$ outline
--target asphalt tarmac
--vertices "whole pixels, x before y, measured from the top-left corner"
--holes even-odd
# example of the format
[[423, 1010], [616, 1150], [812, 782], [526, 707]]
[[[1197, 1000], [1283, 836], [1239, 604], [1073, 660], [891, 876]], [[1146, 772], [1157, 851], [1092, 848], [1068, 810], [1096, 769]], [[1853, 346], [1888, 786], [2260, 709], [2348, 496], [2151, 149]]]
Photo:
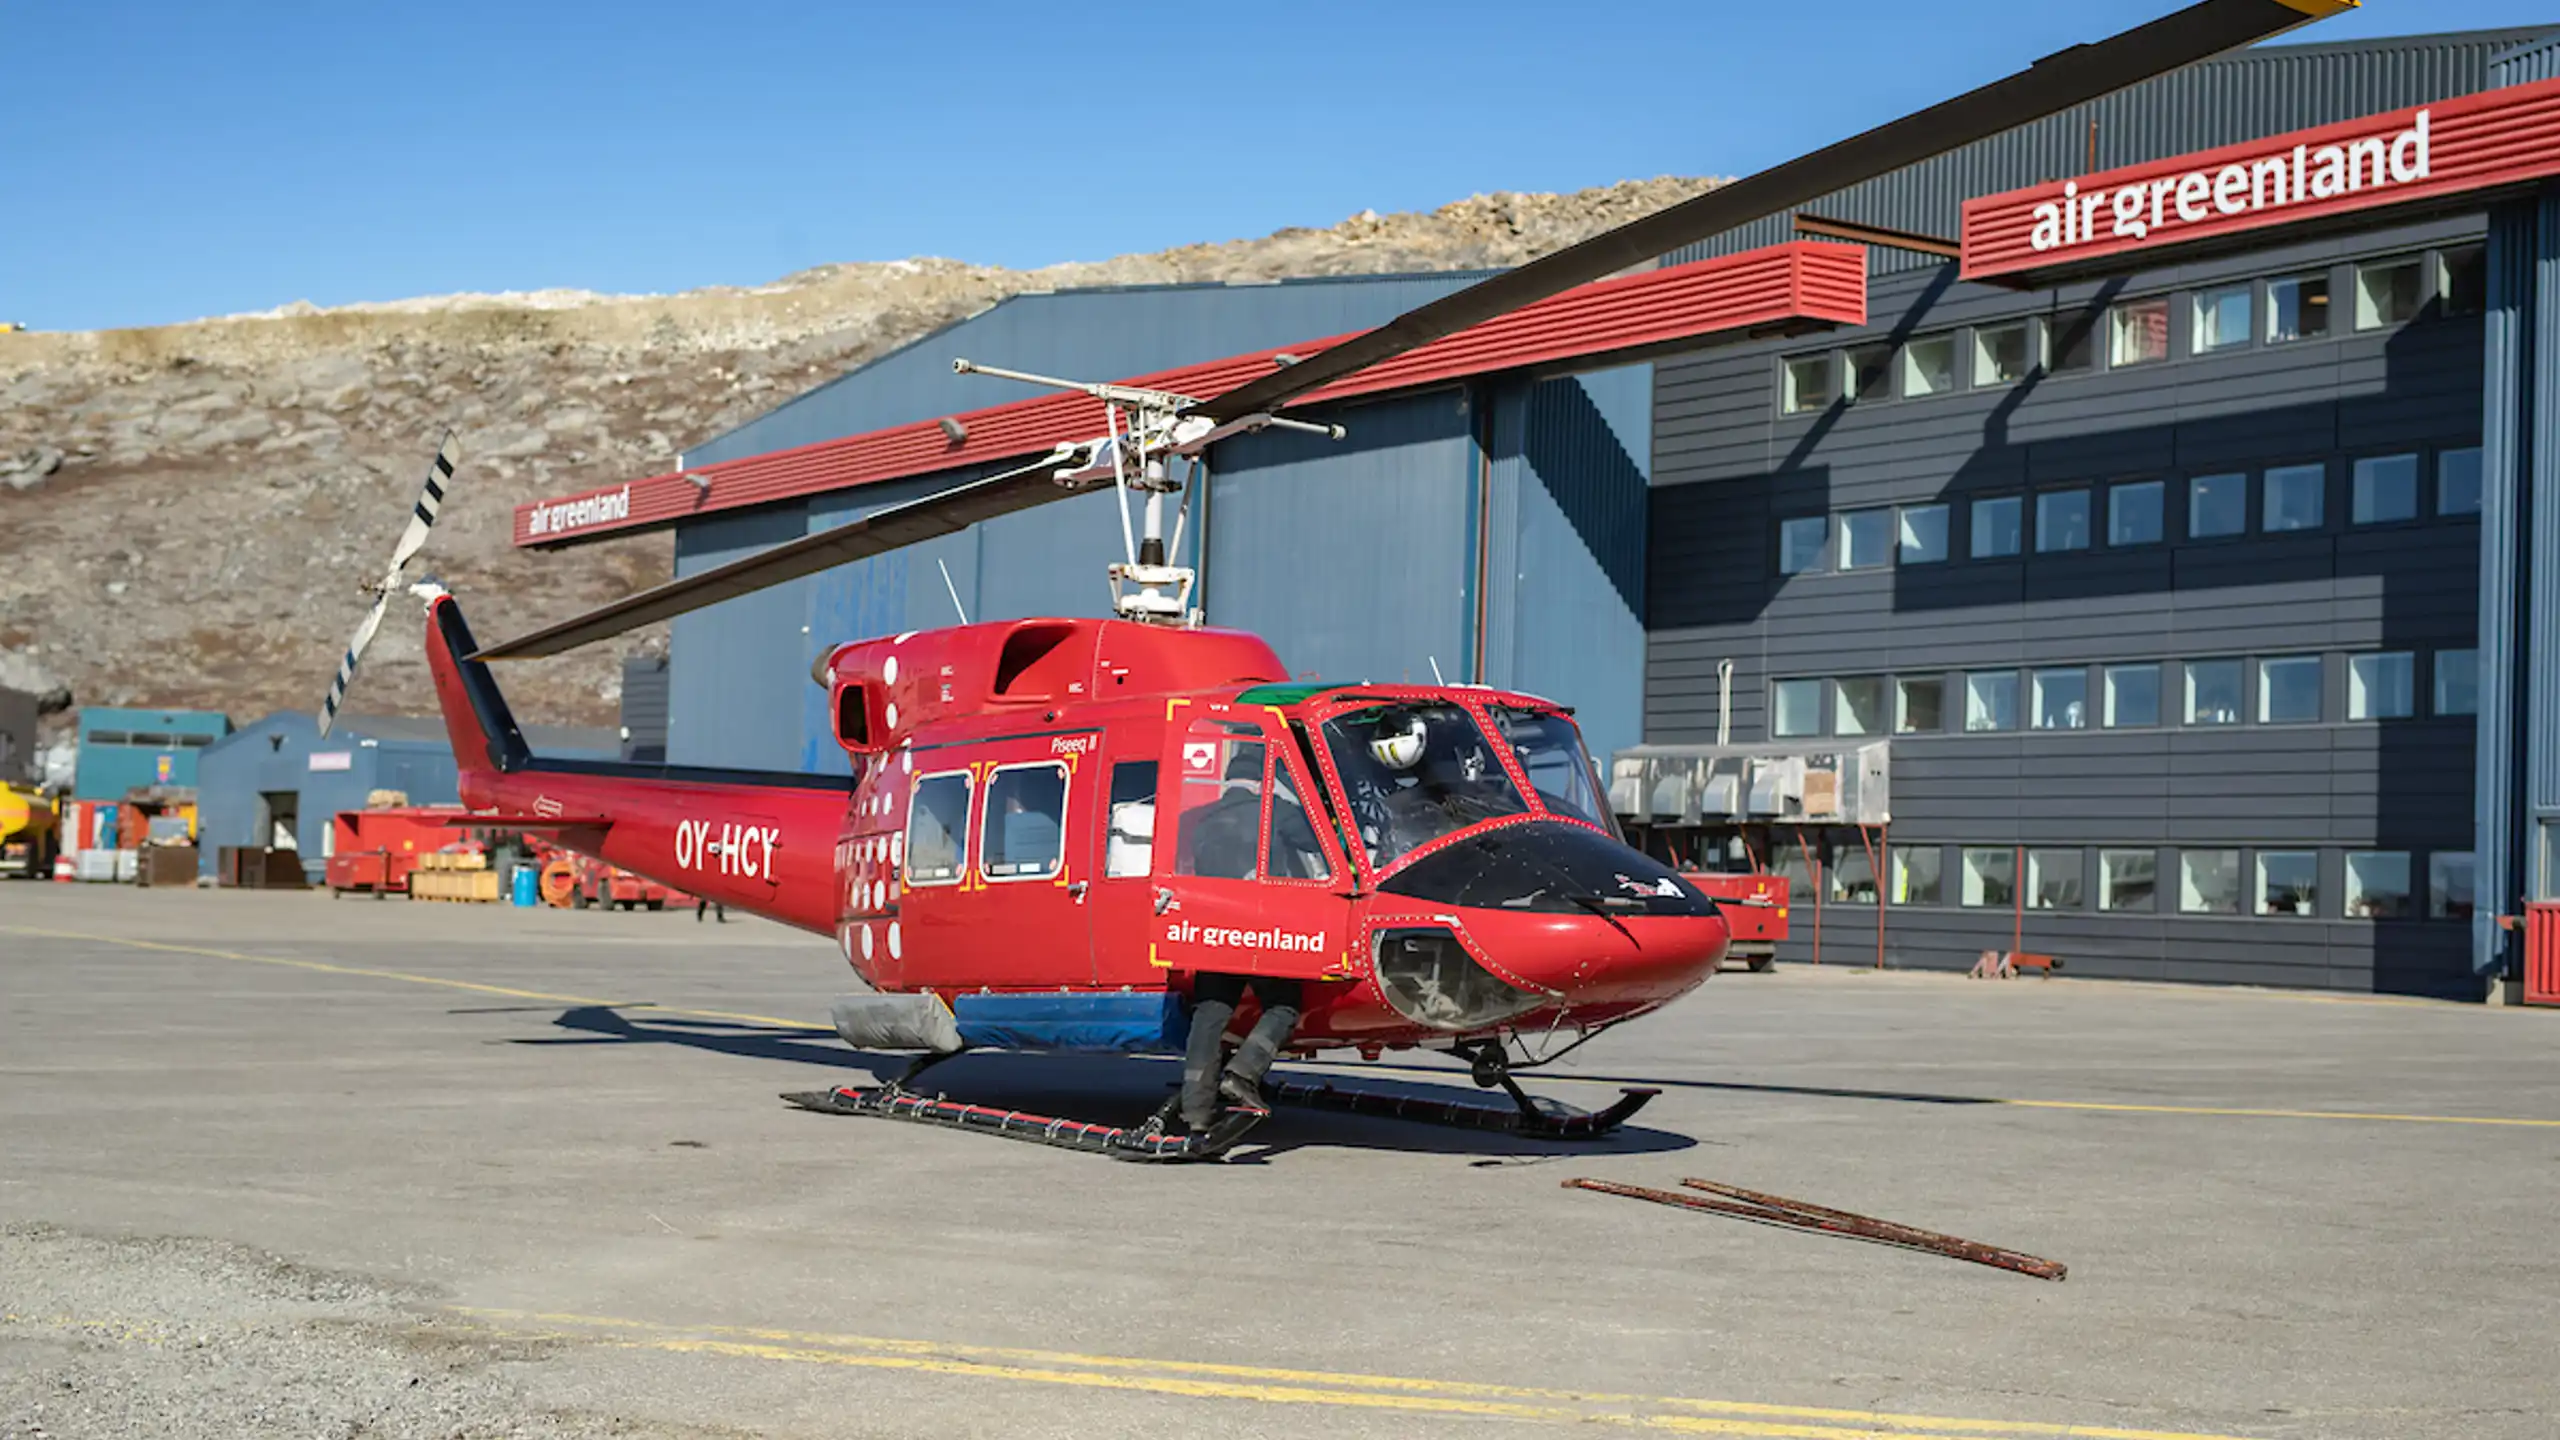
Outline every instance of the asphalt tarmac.
[[[899, 1123], [797, 1112], [774, 1095], [870, 1075], [822, 1020], [847, 973], [828, 943], [751, 921], [0, 883], [0, 1436], [1414, 1435], [1577, 1426], [1826, 1440], [1866, 1437], [2549, 1437], [2559, 1423], [2560, 1013], [2039, 979], [1987, 983], [1832, 967], [1722, 976], [1666, 1014], [1595, 1041], [1534, 1088], [1591, 1107], [1632, 1083], [1667, 1091], [1616, 1140], [1573, 1148], [1352, 1116], [1282, 1113], [1225, 1165], [1153, 1168]], [[2058, 1284], [1927, 1255], [1562, 1188], [1575, 1175], [1666, 1187], [1698, 1175], [1967, 1236], [2068, 1263]], [[1099, 1120], [1135, 1120], [1166, 1094], [1168, 1062], [991, 1056], [943, 1066], [936, 1085], [968, 1098]], [[1477, 1097], [1448, 1066], [1351, 1064], [1294, 1072]]]

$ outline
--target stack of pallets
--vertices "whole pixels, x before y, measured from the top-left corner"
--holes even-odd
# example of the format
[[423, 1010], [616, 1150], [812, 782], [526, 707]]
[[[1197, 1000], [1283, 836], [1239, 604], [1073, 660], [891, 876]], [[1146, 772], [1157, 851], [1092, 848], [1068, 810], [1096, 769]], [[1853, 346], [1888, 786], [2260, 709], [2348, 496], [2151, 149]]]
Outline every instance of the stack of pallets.
[[419, 856], [417, 870], [408, 878], [411, 899], [495, 904], [500, 898], [499, 875], [489, 869], [485, 853], [430, 853]]

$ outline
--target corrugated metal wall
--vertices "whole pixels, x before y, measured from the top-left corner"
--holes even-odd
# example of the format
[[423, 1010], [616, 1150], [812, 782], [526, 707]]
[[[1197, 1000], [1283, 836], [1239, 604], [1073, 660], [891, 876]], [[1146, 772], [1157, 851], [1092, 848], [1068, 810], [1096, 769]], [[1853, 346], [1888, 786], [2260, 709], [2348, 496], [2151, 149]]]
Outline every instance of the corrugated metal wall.
[[[281, 792], [296, 795], [296, 836], [306, 875], [316, 884], [321, 880], [333, 816], [341, 810], [361, 809], [373, 789], [400, 789], [416, 805], [457, 803], [457, 771], [449, 749], [439, 742], [373, 738], [342, 723], [326, 742], [318, 740], [315, 718], [304, 712], [277, 712], [241, 730], [204, 752], [199, 770], [199, 875], [216, 875], [221, 847], [263, 845], [267, 837], [259, 833], [263, 794]], [[314, 772], [309, 768], [313, 750], [345, 751], [349, 769]]]
[[1104, 381], [1367, 328], [1493, 272], [1454, 271], [1411, 275], [1329, 277], [1266, 283], [1109, 287], [1010, 297], [980, 314], [902, 347], [716, 438], [701, 442], [684, 452], [688, 464], [704, 464], [778, 450], [1049, 393], [1020, 383], [952, 373], [953, 357], [1066, 378]]
[[1600, 757], [1641, 739], [1643, 700], [1645, 523], [1651, 467], [1653, 381], [1651, 366], [1639, 366], [1530, 384], [1511, 381], [1491, 389], [1485, 612], [1482, 679], [1573, 704], [1588, 745]]
[[[787, 770], [797, 767], [803, 754], [804, 714], [814, 642], [807, 626], [810, 581], [801, 581], [678, 616], [671, 624], [668, 747], [669, 763]], [[807, 503], [791, 502], [768, 509], [707, 518], [678, 528], [675, 539], [675, 574], [681, 578], [807, 534]]]
[[[1714, 738], [1716, 661], [1736, 659], [1736, 740], [1767, 738], [1771, 679], [1913, 675], [2163, 661], [2163, 708], [2175, 712], [2181, 661], [2305, 654], [2324, 655], [2324, 723], [1952, 733], [1894, 738], [1894, 842], [1933, 848], [1946, 866], [1947, 903], [1894, 910], [1888, 952], [1895, 965], [1956, 968], [2010, 942], [2010, 911], [1960, 908], [1953, 891], [1961, 846], [2099, 848], [2259, 847], [2318, 851], [2324, 920], [2201, 917], [2164, 908], [2157, 913], [2027, 912], [2026, 947], [2063, 954], [2075, 974], [2469, 994], [2468, 927], [2452, 922], [2342, 919], [2343, 854], [2361, 849], [2409, 850], [2422, 887], [2428, 855], [2472, 847], [2472, 722], [2432, 717], [2425, 698], [2432, 655], [2474, 643], [2479, 529], [2465, 516], [2351, 527], [2349, 465], [2360, 456], [2416, 452], [2429, 475], [2434, 455], [2479, 438], [2481, 321], [2432, 315], [2386, 331], [2337, 333], [2323, 340], [2194, 358], [2180, 304], [2168, 362], [1784, 416], [1777, 405], [1778, 360], [1807, 341], [1730, 350], [1658, 366], [1646, 739], [1695, 742]], [[2318, 269], [2346, 297], [2356, 257], [2406, 253], [2479, 234], [2481, 221], [2453, 219], [2350, 239], [2323, 240], [2031, 297], [1915, 273], [1878, 282], [1870, 330], [1839, 334], [1833, 344], [2049, 313], [2068, 317], [2103, 299]], [[2006, 560], [1967, 559], [1967, 508], [1978, 498], [2091, 486], [2102, 543], [2108, 484], [2166, 481], [2162, 541], [2037, 556]], [[1916, 503], [1950, 504], [1952, 559], [1943, 563], [1781, 575], [1775, 568], [1776, 518]], [[2420, 700], [2409, 720], [2346, 723], [2346, 653], [2414, 651]], [[2254, 489], [2270, 464], [2326, 463], [2325, 525], [2299, 534], [2264, 533]], [[2188, 541], [2182, 490], [2187, 476], [2237, 471], [2253, 476], [2250, 534]], [[1874, 909], [1831, 906], [1825, 935], [1834, 957], [1873, 955]]]
[[1446, 679], [1465, 680], [1472, 651], [1479, 463], [1467, 392], [1452, 389], [1323, 412], [1350, 431], [1344, 442], [1277, 430], [1221, 444], [1211, 482], [1203, 587], [1210, 624], [1258, 632], [1273, 644], [1294, 677], [1429, 684], [1435, 659]]
[[[1803, 210], [1825, 217], [1953, 238], [1959, 233], [1962, 203], [1971, 198], [2450, 97], [2519, 80], [2491, 80], [2492, 60], [2549, 32], [2519, 28], [2333, 44], [2273, 45], [2200, 64], [1818, 200]], [[1761, 221], [1674, 254], [1675, 263], [1792, 239], [1792, 212]], [[1930, 256], [1880, 249], [1871, 252], [1875, 274], [1930, 269], [1941, 263]]]
[[627, 657], [623, 664], [620, 704], [620, 760], [632, 763], [664, 763], [667, 743], [669, 678], [667, 662], [662, 656]]
[[[2555, 455], [2552, 390], [2560, 365], [2552, 311], [2560, 286], [2560, 233], [2555, 233], [2554, 201], [2547, 197], [2503, 205], [2493, 214], [2489, 234], [2489, 295], [2485, 329], [2480, 620], [2480, 709], [2477, 732], [2477, 884], [2481, 902], [2473, 924], [2473, 963], [2484, 974], [2511, 967], [2517, 950], [2495, 921], [2525, 898], [2554, 894], [2537, 852], [2555, 778], [2548, 736], [2560, 723], [2554, 708], [2552, 668], [2560, 662], [2560, 627], [2547, 622], [2551, 573], [2560, 558], [2550, 534]], [[2560, 38], [2518, 46], [2498, 56], [2491, 67], [2492, 85], [2516, 85], [2560, 77]]]

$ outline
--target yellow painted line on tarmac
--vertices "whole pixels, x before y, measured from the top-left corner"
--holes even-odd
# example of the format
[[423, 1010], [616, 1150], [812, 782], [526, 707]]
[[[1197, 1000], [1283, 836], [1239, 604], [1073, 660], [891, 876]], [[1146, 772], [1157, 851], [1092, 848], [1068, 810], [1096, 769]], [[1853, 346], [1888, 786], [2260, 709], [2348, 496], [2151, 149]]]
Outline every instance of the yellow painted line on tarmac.
[[[827, 1027], [771, 1016], [530, 990], [414, 973], [82, 932], [0, 925], [0, 932], [119, 945], [132, 948], [294, 968], [320, 973], [383, 980], [561, 1004], [650, 1011], [669, 1015], [730, 1021], [814, 1033], [833, 1033]], [[2322, 1111], [2272, 1108], [2191, 1106], [1981, 1096], [1977, 1103], [2015, 1108], [2187, 1116], [2560, 1129], [2560, 1119], [2519, 1117]]]
[[1881, 1440], [1885, 1437], [1929, 1437], [1933, 1440], [1990, 1440], [1994, 1437], [2059, 1437], [2063, 1440], [2234, 1440], [2230, 1437], [2163, 1431], [1962, 1418], [1434, 1380], [1426, 1378], [1224, 1364], [720, 1325], [676, 1326], [622, 1318], [495, 1309], [464, 1309], [458, 1313], [501, 1326], [542, 1326], [547, 1336], [576, 1331], [620, 1347], [810, 1364], [846, 1366], [1279, 1404], [1323, 1405], [1737, 1436], [1785, 1437], [1789, 1440]]
[[2270, 1108], [2217, 1107], [2005, 1098], [1995, 1099], [1988, 1103], [2011, 1107], [2099, 1112], [2203, 1116], [2540, 1128], [2560, 1128], [2560, 1119], [2488, 1116], [2434, 1115], [2375, 1112], [2335, 1112]]
[[17, 926], [0, 926], [0, 932], [119, 945], [131, 948], [293, 968], [319, 973], [376, 979], [552, 1003], [625, 1009], [647, 1009], [666, 1014], [734, 1021], [830, 1034], [824, 1027], [777, 1017], [703, 1009], [697, 1009], [530, 990], [414, 973], [279, 956], [264, 955], [90, 933]]

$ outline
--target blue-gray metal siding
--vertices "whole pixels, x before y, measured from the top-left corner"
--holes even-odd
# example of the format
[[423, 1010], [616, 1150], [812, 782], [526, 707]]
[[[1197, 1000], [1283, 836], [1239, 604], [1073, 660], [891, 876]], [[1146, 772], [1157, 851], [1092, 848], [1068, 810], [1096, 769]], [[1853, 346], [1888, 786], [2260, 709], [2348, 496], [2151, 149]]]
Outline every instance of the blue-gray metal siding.
[[708, 464], [1009, 402], [1045, 392], [1020, 383], [952, 373], [954, 357], [1080, 380], [1110, 380], [1368, 328], [1493, 272], [1454, 271], [1411, 275], [1330, 277], [1263, 283], [1112, 287], [1020, 295], [902, 347], [685, 453], [687, 464]]
[[1268, 431], [1223, 443], [1212, 475], [1203, 584], [1209, 623], [1256, 632], [1272, 643], [1295, 678], [1430, 684], [1435, 660], [1447, 680], [1465, 680], [1472, 648], [1479, 461], [1467, 391], [1453, 388], [1400, 399], [1332, 408], [1325, 417], [1346, 425], [1350, 438], [1339, 442], [1294, 432]]
[[[2197, 65], [1817, 200], [1802, 208], [1807, 214], [1955, 238], [1965, 199], [2442, 99], [2516, 81], [2491, 78], [2491, 61], [2549, 31], [2517, 28], [2330, 44], [2270, 45]], [[1793, 211], [1754, 223], [1673, 255], [1675, 262], [1730, 253], [1791, 238]], [[1881, 249], [1871, 251], [1876, 274], [1935, 269], [1933, 257]]]
[[[308, 879], [321, 881], [332, 819], [337, 812], [364, 808], [367, 796], [376, 789], [401, 790], [416, 805], [457, 803], [457, 771], [448, 746], [437, 742], [376, 739], [342, 728], [320, 741], [312, 716], [301, 712], [279, 712], [236, 732], [201, 753], [198, 774], [199, 874], [216, 875], [220, 847], [264, 845], [266, 837], [258, 833], [263, 794], [285, 792], [297, 795], [297, 844]], [[312, 772], [309, 762], [313, 751], [348, 753], [348, 770]]]
[[[2345, 849], [2410, 849], [2422, 892], [2428, 853], [2472, 848], [2472, 722], [2425, 718], [2430, 653], [2475, 643], [2478, 523], [2433, 517], [2430, 463], [2419, 522], [2360, 530], [2345, 523], [2354, 457], [2478, 444], [2481, 321], [2429, 316], [2396, 329], [2204, 357], [2187, 354], [2187, 313], [2173, 306], [2171, 360], [2148, 366], [1782, 417], [1776, 401], [1780, 359], [1806, 342], [1717, 352], [1657, 366], [1645, 730], [1650, 742], [1713, 739], [1718, 659], [1735, 659], [1734, 738], [1766, 737], [1768, 680], [2305, 653], [2326, 653], [2327, 723], [2309, 726], [1947, 734], [1894, 739], [1893, 842], [1942, 846], [1952, 902], [1957, 845], [2260, 846], [2321, 850], [2325, 911], [2337, 915]], [[2074, 973], [2470, 994], [2467, 930], [2456, 922], [2223, 920], [2029, 911], [2025, 945], [2066, 955]], [[2037, 314], [2076, 316], [2092, 303], [2226, 280], [2325, 268], [2343, 302], [2359, 256], [2402, 253], [2480, 233], [2478, 218], [2277, 249], [2037, 296], [1955, 284], [1943, 270], [1878, 282], [1871, 329], [1825, 340], [1827, 345]], [[2107, 481], [2168, 480], [2165, 543], [2043, 557], [2020, 560], [1967, 560], [1966, 502], [1977, 496], [2092, 484], [2100, 541]], [[1950, 563], [1847, 573], [1776, 574], [1776, 518], [1935, 500], [1952, 504]], [[2183, 477], [2316, 459], [2331, 467], [2323, 530], [2300, 534], [2256, 533], [2235, 540], [2185, 541]], [[1888, 919], [1888, 958], [1901, 965], [1955, 968], [2011, 941], [2010, 912], [1899, 906]], [[2345, 723], [2343, 651], [2418, 651], [2419, 719]], [[1872, 908], [1832, 906], [1824, 924], [1831, 959], [1865, 959], [1874, 947]], [[1798, 910], [1794, 954], [1805, 955], [1809, 914]], [[2164, 710], [2176, 704], [2175, 667], [2164, 675]]]
[[1492, 387], [1485, 611], [1483, 680], [1572, 704], [1588, 745], [1599, 757], [1640, 740], [1642, 725], [1645, 533], [1651, 453], [1653, 382], [1649, 365], [1539, 382], [1508, 382]]
[[623, 665], [620, 705], [620, 757], [624, 762], [661, 763], [665, 760], [669, 674], [664, 656], [627, 657]]
[[[799, 767], [804, 751], [804, 692], [813, 689], [808, 673], [821, 642], [806, 628], [812, 582], [806, 580], [730, 600], [677, 617], [671, 624], [668, 747], [669, 763], [787, 770]], [[806, 534], [808, 503], [796, 501], [752, 511], [709, 517], [678, 528], [675, 544], [675, 574], [681, 578]]]

